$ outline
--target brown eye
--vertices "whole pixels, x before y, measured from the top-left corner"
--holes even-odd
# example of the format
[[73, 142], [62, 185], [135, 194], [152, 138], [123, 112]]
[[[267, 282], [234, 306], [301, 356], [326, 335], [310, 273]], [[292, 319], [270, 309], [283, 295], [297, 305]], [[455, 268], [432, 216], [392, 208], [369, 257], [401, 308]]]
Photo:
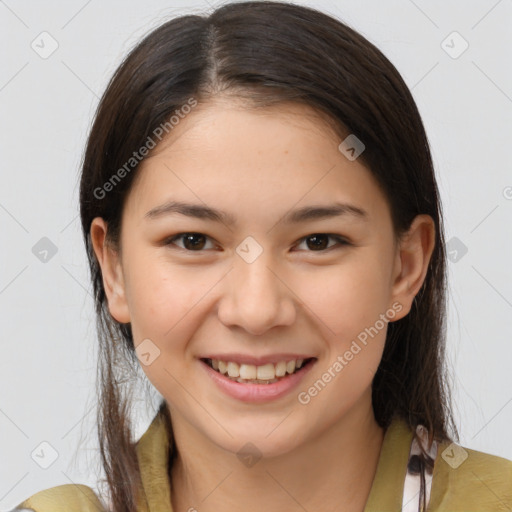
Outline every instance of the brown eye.
[[301, 243], [306, 243], [306, 245], [310, 251], [307, 252], [325, 252], [326, 249], [331, 249], [333, 246], [328, 246], [328, 240], [330, 239], [334, 240], [339, 243], [333, 245], [351, 245], [347, 241], [340, 237], [336, 235], [327, 234], [321, 233], [315, 233], [301, 239]]
[[[180, 248], [192, 252], [198, 252], [204, 249], [207, 240], [210, 238], [200, 233], [181, 233], [166, 240], [165, 245], [176, 245]], [[174, 242], [179, 239], [183, 240], [183, 246], [180, 246]]]

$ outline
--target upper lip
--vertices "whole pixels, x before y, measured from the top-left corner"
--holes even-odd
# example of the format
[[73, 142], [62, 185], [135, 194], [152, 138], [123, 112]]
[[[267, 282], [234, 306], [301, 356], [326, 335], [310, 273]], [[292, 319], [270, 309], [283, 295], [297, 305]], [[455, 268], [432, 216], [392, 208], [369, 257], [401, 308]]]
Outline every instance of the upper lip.
[[199, 358], [202, 359], [214, 359], [226, 362], [235, 362], [239, 364], [244, 364], [260, 366], [270, 363], [275, 364], [282, 361], [288, 361], [300, 359], [305, 360], [315, 357], [307, 354], [287, 353], [270, 354], [265, 356], [259, 356], [259, 357], [237, 353], [231, 353], [229, 354], [210, 354]]

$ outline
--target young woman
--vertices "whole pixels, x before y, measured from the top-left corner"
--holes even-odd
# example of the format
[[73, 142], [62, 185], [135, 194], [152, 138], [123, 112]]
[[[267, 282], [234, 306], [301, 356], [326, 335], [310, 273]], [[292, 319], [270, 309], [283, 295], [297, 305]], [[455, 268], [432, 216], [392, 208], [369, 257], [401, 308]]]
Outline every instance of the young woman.
[[[163, 24], [140, 42], [117, 70], [101, 100], [88, 141], [82, 169], [80, 200], [83, 231], [94, 285], [100, 344], [99, 438], [108, 491], [101, 497], [85, 486], [65, 485], [42, 491], [19, 505], [37, 511], [116, 511], [318, 511], [505, 510], [512, 507], [512, 461], [458, 446], [445, 373], [446, 262], [441, 207], [427, 137], [413, 98], [396, 69], [373, 44], [339, 21], [307, 7], [278, 2], [248, 2], [226, 4], [208, 16], [183, 16]], [[163, 399], [154, 420], [140, 440], [133, 440], [126, 374], [140, 366]]]

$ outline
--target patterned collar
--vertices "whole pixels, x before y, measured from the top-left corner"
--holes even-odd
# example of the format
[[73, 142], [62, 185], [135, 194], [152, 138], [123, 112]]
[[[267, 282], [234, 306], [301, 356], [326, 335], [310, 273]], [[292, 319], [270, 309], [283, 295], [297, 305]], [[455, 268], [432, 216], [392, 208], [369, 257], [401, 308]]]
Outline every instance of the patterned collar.
[[[433, 472], [433, 467], [438, 451], [437, 441], [433, 440], [430, 450], [428, 447], [428, 432], [424, 425], [418, 425], [416, 429], [417, 434], [425, 451], [431, 459], [431, 466], [425, 464], [419, 444], [415, 438], [412, 441], [404, 484], [404, 488], [402, 506], [402, 512], [416, 512], [426, 510], [430, 501]], [[424, 493], [425, 499], [424, 504], [422, 498]]]

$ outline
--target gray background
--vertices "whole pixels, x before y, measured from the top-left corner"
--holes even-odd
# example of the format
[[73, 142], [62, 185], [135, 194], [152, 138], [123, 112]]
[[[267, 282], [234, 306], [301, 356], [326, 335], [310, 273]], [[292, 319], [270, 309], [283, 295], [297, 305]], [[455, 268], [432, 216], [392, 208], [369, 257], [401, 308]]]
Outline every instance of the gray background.
[[[66, 483], [83, 483], [95, 488], [100, 473], [94, 422], [95, 327], [89, 278], [78, 219], [78, 169], [92, 115], [109, 77], [135, 42], [166, 19], [180, 13], [210, 11], [214, 0], [192, 2], [75, 0], [46, 2], [0, 0], [0, 177], [0, 227], [2, 238], [0, 257], [0, 341], [0, 509], [8, 509], [39, 490]], [[512, 373], [512, 282], [511, 259], [512, 181], [510, 147], [512, 119], [512, 75], [510, 66], [512, 1], [320, 1], [303, 2], [341, 18], [378, 46], [397, 68], [411, 89], [429, 134], [444, 208], [450, 253], [449, 358], [462, 445], [512, 459]], [[152, 404], [139, 397], [138, 434], [142, 434], [152, 417], [158, 394], [155, 390]], [[40, 443], [48, 442], [59, 455], [49, 469], [43, 469], [30, 454], [45, 452], [42, 463], [51, 463], [52, 449]], [[45, 59], [39, 53], [51, 50], [52, 38], [39, 35], [46, 30], [58, 44], [57, 50]], [[49, 245], [46, 236], [58, 251], [54, 254], [37, 253]]]

